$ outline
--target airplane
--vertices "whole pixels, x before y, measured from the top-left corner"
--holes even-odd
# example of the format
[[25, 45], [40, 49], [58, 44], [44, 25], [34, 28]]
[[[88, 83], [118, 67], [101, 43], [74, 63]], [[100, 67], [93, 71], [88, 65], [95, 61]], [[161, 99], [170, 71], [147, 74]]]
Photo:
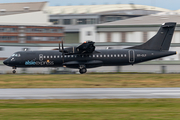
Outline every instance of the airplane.
[[169, 49], [176, 24], [175, 22], [168, 22], [162, 24], [158, 32], [150, 39], [146, 42], [140, 45], [135, 46], [122, 49], [105, 49], [97, 50], [96, 51], [94, 43], [96, 42], [91, 41], [87, 41], [76, 47], [74, 47], [64, 48], [63, 44], [63, 40], [59, 46], [59, 48], [55, 50], [39, 51], [22, 51], [16, 52], [2, 63], [13, 68], [13, 72], [15, 75], [16, 71], [15, 68], [32, 67], [63, 67], [74, 68], [79, 69], [80, 74], [83, 74], [87, 72], [87, 68], [93, 68], [103, 66], [114, 66], [131, 65], [151, 60], [176, 54], [176, 51], [169, 51]]

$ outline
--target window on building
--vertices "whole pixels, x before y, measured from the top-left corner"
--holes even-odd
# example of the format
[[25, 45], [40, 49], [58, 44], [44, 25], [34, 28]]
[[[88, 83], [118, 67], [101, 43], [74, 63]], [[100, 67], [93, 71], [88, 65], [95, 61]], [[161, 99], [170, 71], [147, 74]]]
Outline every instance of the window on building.
[[77, 22], [77, 24], [87, 24], [87, 19], [78, 19]]
[[50, 23], [51, 21], [54, 25], [59, 24], [59, 20], [57, 19], [50, 19]]
[[87, 24], [97, 24], [97, 19], [91, 18], [93, 19], [87, 19]]
[[121, 20], [121, 17], [119, 16], [106, 16], [106, 22], [113, 22], [111, 21]]
[[28, 41], [32, 40], [31, 36], [27, 36], [26, 38]]
[[0, 36], [0, 40], [6, 40], [10, 41], [17, 40], [17, 36]]
[[58, 33], [62, 33], [63, 31], [63, 29], [59, 29], [58, 32]]
[[92, 32], [91, 31], [87, 31], [87, 36], [91, 36], [92, 34]]
[[64, 19], [63, 22], [64, 25], [70, 25], [71, 23], [71, 19]]

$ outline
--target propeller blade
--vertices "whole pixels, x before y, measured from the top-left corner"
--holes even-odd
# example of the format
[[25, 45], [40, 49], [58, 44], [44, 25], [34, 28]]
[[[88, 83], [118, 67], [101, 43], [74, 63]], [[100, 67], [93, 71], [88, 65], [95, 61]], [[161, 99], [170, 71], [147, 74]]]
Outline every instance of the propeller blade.
[[62, 56], [63, 58], [62, 59], [64, 64], [64, 49], [63, 42], [63, 38], [61, 44], [62, 42]]
[[59, 44], [59, 52], [61, 52], [60, 43]]
[[63, 40], [62, 42], [62, 47], [63, 53], [64, 51]]

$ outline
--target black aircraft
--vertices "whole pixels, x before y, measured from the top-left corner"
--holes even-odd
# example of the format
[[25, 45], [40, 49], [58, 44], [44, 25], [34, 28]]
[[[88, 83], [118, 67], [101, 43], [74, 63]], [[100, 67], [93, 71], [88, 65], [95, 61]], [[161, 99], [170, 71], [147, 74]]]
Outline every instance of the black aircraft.
[[149, 40], [143, 44], [136, 46], [130, 47], [123, 49], [112, 49], [96, 50], [94, 44], [95, 43], [91, 41], [87, 41], [83, 43], [77, 47], [64, 48], [63, 45], [63, 41], [61, 47], [59, 43], [59, 49], [55, 50], [43, 51], [23, 51], [17, 52], [15, 53], [3, 62], [5, 65], [10, 66], [14, 69], [12, 73], [16, 73], [15, 69], [19, 67], [62, 67], [75, 68], [80, 70], [78, 71], [82, 74], [87, 72], [87, 68], [93, 68], [103, 66], [114, 66], [131, 65], [142, 62], [159, 58], [176, 54], [176, 52], [174, 51], [169, 51], [169, 49], [172, 38], [176, 24], [176, 23], [173, 22], [163, 23], [156, 35], [154, 36]]

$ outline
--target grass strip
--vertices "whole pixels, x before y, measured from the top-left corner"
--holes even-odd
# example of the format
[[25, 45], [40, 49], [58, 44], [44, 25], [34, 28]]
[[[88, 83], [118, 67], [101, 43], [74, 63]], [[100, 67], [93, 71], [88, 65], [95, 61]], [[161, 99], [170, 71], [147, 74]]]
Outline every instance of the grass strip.
[[154, 119], [159, 120], [179, 120], [180, 116], [180, 99], [101, 99], [103, 100], [94, 99], [90, 100], [86, 99], [82, 100], [0, 100], [0, 119], [3, 120], [59, 120], [150, 120]]
[[24, 74], [26, 75], [17, 75], [8, 74], [4, 75], [0, 75], [0, 88], [135, 88], [156, 87], [180, 87], [180, 75], [178, 74], [89, 74], [79, 75], [75, 74], [71, 75], [30, 75]]

